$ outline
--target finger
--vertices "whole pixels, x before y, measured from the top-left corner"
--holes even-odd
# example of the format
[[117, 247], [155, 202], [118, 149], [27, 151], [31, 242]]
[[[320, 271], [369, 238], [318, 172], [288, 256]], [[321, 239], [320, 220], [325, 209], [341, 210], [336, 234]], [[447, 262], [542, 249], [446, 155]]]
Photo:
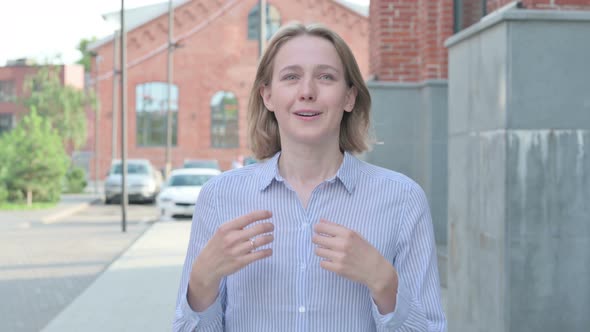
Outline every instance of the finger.
[[333, 262], [328, 260], [325, 260], [320, 262], [320, 267], [321, 267], [326, 270], [337, 273], [341, 272], [340, 271], [337, 264]]
[[241, 243], [236, 247], [235, 252], [236, 255], [243, 255], [255, 250], [261, 247], [271, 243], [274, 241], [274, 236], [271, 234], [267, 234], [251, 240], [254, 241], [254, 247], [249, 239]]
[[314, 230], [315, 232], [332, 236], [344, 236], [347, 232], [351, 231], [350, 230], [343, 226], [330, 222], [327, 221], [323, 219], [320, 219], [320, 223], [314, 225]]
[[271, 256], [272, 254], [272, 249], [268, 248], [269, 249], [266, 249], [254, 251], [248, 254], [241, 257], [240, 260], [242, 267], [244, 267], [254, 262]]
[[264, 223], [257, 224], [249, 228], [239, 231], [239, 236], [240, 240], [247, 240], [255, 237], [262, 234], [272, 232], [274, 229], [274, 224], [266, 222]]
[[339, 252], [330, 249], [322, 248], [316, 248], [315, 251], [316, 255], [327, 260], [332, 261], [339, 260], [342, 258], [342, 254]]
[[313, 236], [312, 237], [312, 241], [313, 243], [325, 248], [336, 250], [340, 250], [344, 249], [341, 239], [340, 239], [336, 237], [322, 236], [322, 235], [317, 234]]
[[231, 229], [242, 229], [251, 224], [257, 221], [272, 218], [272, 212], [265, 210], [257, 210], [241, 216], [229, 222], [228, 225]]

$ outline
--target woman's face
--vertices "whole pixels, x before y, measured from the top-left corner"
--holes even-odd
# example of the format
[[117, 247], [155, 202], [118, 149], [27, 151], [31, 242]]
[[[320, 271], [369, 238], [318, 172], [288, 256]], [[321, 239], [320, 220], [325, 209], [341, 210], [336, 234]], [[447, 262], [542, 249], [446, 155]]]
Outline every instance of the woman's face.
[[344, 112], [352, 112], [357, 92], [355, 88], [349, 88], [345, 79], [345, 73], [343, 64], [335, 48], [330, 41], [318, 37], [305, 35], [296, 37], [285, 43], [279, 50], [275, 56], [272, 76], [272, 80], [269, 86], [261, 88], [261, 93], [266, 107], [275, 114], [278, 123], [282, 145], [289, 144], [338, 144], [339, 139], [340, 125]]

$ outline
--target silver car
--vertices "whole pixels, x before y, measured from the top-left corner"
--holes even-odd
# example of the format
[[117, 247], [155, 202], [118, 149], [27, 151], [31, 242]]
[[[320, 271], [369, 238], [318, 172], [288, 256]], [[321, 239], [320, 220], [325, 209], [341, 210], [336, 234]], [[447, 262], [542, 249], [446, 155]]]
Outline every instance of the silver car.
[[[153, 166], [149, 160], [143, 159], [131, 159], [127, 161], [127, 191], [129, 202], [146, 202], [153, 203], [160, 190], [162, 183], [162, 174]], [[116, 160], [112, 162], [112, 165], [105, 182], [105, 203], [110, 204], [116, 201], [119, 202], [121, 199], [122, 187], [122, 165], [120, 160]]]

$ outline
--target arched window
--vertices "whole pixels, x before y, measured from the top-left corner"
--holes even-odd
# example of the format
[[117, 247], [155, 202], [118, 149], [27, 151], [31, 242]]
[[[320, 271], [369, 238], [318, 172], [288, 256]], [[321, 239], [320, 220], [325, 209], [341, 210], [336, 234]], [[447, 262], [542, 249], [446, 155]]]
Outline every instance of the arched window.
[[[281, 16], [277, 8], [272, 5], [267, 3], [266, 8], [266, 28], [267, 40], [269, 39], [277, 32], [281, 25]], [[255, 4], [250, 11], [248, 17], [248, 40], [259, 40], [260, 31], [260, 27], [259, 4]]]
[[239, 147], [238, 122], [238, 103], [234, 93], [226, 91], [219, 91], [212, 97], [210, 105], [211, 107], [211, 126], [210, 130], [211, 134], [211, 147], [216, 148], [234, 148]]
[[[167, 127], [168, 91], [168, 84], [161, 82], [150, 82], [136, 85], [136, 144], [139, 146], [165, 146], [167, 139], [166, 131]], [[172, 128], [172, 145], [177, 146], [177, 127], [178, 101], [179, 93], [177, 85], [172, 85], [171, 94]]]

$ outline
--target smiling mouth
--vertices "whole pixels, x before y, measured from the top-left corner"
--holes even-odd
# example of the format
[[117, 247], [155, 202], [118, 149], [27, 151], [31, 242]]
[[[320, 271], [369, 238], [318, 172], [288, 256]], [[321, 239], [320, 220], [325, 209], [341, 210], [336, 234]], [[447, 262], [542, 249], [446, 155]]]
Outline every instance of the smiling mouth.
[[316, 112], [306, 111], [304, 112], [295, 112], [295, 115], [302, 117], [308, 118], [312, 118], [321, 115], [321, 112]]

